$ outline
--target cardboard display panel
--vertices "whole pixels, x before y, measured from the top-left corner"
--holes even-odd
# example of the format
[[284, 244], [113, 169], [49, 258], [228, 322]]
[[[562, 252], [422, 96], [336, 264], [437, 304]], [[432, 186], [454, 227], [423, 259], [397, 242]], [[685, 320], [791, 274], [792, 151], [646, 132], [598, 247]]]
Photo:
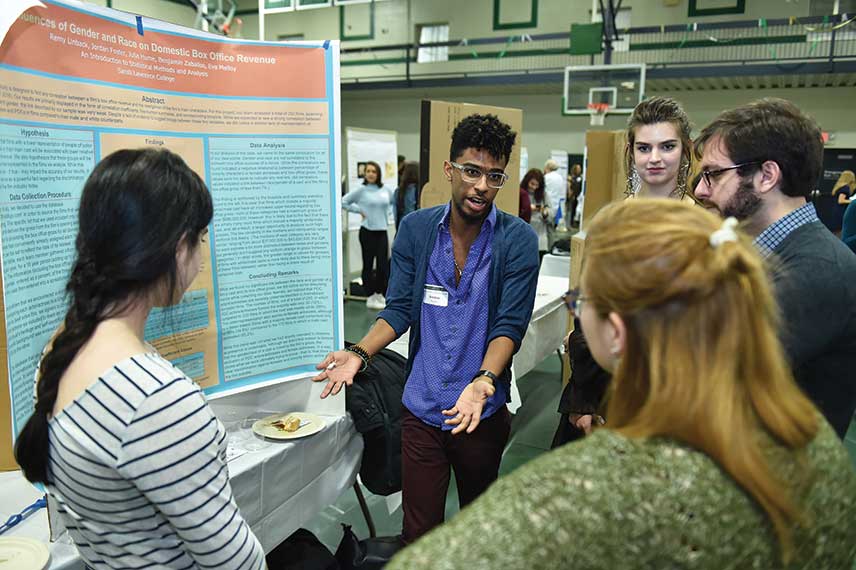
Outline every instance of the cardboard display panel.
[[523, 111], [518, 109], [461, 103], [423, 100], [421, 114], [420, 153], [420, 181], [422, 188], [419, 207], [424, 208], [446, 203], [450, 198], [450, 185], [444, 175], [443, 168], [444, 162], [448, 160], [452, 133], [456, 125], [464, 118], [473, 114], [493, 114], [509, 125], [517, 134], [510, 158], [505, 170], [509, 177], [502, 189], [497, 194], [495, 202], [498, 208], [515, 215], [519, 212], [520, 157], [523, 125]]
[[602, 207], [611, 202], [623, 199], [626, 186], [625, 170], [623, 160], [626, 136], [624, 131], [586, 131], [586, 147], [587, 155], [584, 175], [585, 179], [585, 194], [581, 230], [584, 230], [586, 225]]

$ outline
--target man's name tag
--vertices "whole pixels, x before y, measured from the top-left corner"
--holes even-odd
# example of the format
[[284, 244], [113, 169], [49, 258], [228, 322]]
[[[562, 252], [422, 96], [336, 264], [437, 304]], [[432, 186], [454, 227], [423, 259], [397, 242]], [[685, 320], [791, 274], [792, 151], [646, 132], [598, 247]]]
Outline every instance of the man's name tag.
[[425, 284], [424, 291], [423, 302], [426, 304], [444, 307], [448, 306], [448, 292], [443, 287], [435, 285], [429, 285]]

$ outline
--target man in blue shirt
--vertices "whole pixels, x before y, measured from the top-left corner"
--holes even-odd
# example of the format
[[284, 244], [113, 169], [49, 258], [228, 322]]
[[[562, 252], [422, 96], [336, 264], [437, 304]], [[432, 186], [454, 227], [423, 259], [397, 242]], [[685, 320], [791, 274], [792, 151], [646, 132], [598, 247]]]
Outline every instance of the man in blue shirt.
[[856, 407], [856, 256], [819, 221], [814, 206], [808, 199], [819, 178], [823, 162], [823, 145], [819, 126], [789, 101], [771, 98], [761, 100], [724, 112], [703, 129], [694, 146], [701, 159], [702, 176], [695, 190], [696, 197], [719, 210], [723, 216], [732, 216], [741, 221], [744, 229], [753, 236], [762, 255], [771, 259], [772, 277], [782, 314], [782, 341], [796, 380], [821, 411], [840, 437], [844, 437]]
[[320, 397], [335, 394], [366, 366], [371, 357], [410, 328], [407, 380], [403, 396], [402, 437], [403, 542], [409, 543], [444, 521], [445, 500], [450, 478], [450, 468], [454, 470], [461, 508], [473, 500], [496, 479], [503, 450], [510, 432], [509, 398], [511, 357], [519, 348], [532, 314], [538, 274], [537, 238], [530, 226], [515, 216], [498, 210], [492, 202], [508, 178], [505, 172], [517, 134], [493, 115], [472, 115], [463, 119], [453, 131], [449, 160], [444, 162], [444, 173], [451, 186], [451, 203], [417, 211], [403, 219], [394, 243], [387, 304], [368, 334], [352, 348], [331, 353], [317, 367], [323, 371], [313, 380], [328, 382]]

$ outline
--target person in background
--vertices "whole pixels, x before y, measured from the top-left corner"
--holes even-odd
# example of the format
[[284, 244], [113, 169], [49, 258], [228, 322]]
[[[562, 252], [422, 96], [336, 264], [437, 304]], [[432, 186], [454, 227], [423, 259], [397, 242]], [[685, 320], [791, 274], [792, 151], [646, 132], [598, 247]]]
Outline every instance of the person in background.
[[666, 97], [654, 97], [643, 101], [636, 106], [628, 122], [625, 152], [625, 167], [627, 179], [626, 196], [631, 197], [657, 197], [683, 199], [693, 201], [691, 189], [687, 190], [692, 161], [691, 126], [685, 111], [676, 100]]
[[395, 191], [394, 195], [395, 211], [395, 226], [397, 231], [403, 217], [417, 209], [417, 199], [419, 179], [419, 165], [415, 162], [405, 162], [400, 173], [400, 179], [399, 186]]
[[[387, 216], [393, 202], [393, 191], [383, 185], [380, 167], [376, 162], [366, 162], [363, 185], [345, 195], [342, 201], [343, 207], [348, 211], [360, 214], [362, 218], [359, 236], [362, 253], [362, 279], [367, 295], [366, 306], [370, 309], [380, 310], [384, 308], [386, 303], [384, 295], [387, 289], [389, 270], [389, 258], [388, 221]], [[376, 264], [376, 272], [372, 271]]]
[[554, 235], [557, 221], [556, 217], [562, 207], [562, 203], [567, 192], [567, 183], [566, 179], [559, 170], [559, 165], [554, 159], [548, 159], [545, 164], [544, 171], [544, 181], [545, 193], [548, 195], [550, 204], [552, 208], [550, 218], [547, 222], [548, 237], [547, 252], [551, 250], [555, 239]]
[[398, 183], [398, 187], [401, 187], [401, 178], [406, 161], [406, 156], [399, 154], [397, 157], [397, 161]]
[[568, 187], [565, 211], [564, 216], [567, 231], [571, 231], [579, 225], [575, 222], [578, 200], [582, 192], [582, 167], [578, 164], [574, 164], [571, 169], [568, 175]]
[[44, 483], [87, 568], [188, 568], [265, 569], [264, 551], [235, 504], [226, 467], [226, 433], [197, 385], [144, 341], [145, 322], [152, 308], [177, 304], [204, 264], [203, 249], [212, 215], [212, 199], [202, 180], [176, 155], [166, 149], [120, 150], [101, 160], [85, 183], [80, 203], [76, 259], [66, 288], [70, 303], [65, 319], [44, 351], [36, 376], [35, 410], [16, 440], [15, 457], [29, 481]]
[[[695, 202], [687, 188], [687, 178], [692, 161], [691, 125], [685, 112], [676, 100], [665, 97], [653, 97], [638, 104], [629, 118], [626, 135], [625, 164], [627, 179], [626, 198], [661, 197]], [[552, 444], [555, 447], [584, 436], [599, 422], [605, 421], [603, 407], [610, 376], [592, 358], [578, 320], [574, 319], [574, 327], [564, 344], [568, 347], [572, 376], [563, 390], [558, 409], [560, 420]], [[575, 292], [569, 291], [566, 296], [572, 304]]]
[[531, 223], [532, 206], [531, 199], [528, 190], [521, 185], [519, 187], [519, 209], [518, 216], [527, 223]]
[[847, 207], [843, 216], [841, 238], [842, 242], [846, 245], [856, 254], [856, 206], [854, 206], [854, 202], [851, 200]]
[[841, 237], [842, 229], [843, 217], [846, 210], [851, 201], [851, 197], [856, 189], [856, 176], [853, 171], [846, 170], [841, 173], [831, 192], [836, 204], [835, 215], [832, 227], [829, 229], [836, 235]]
[[552, 233], [552, 204], [549, 196], [545, 191], [544, 175], [537, 169], [530, 169], [526, 174], [521, 182], [520, 187], [527, 191], [530, 203], [531, 213], [529, 222], [538, 237], [538, 245], [539, 255], [543, 257], [548, 251], [550, 237]]
[[451, 187], [451, 201], [444, 205], [420, 209], [403, 219], [394, 243], [388, 306], [361, 341], [345, 350], [331, 353], [315, 367], [322, 371], [312, 380], [328, 382], [320, 396], [339, 393], [378, 351], [409, 330], [409, 348], [401, 427], [403, 512], [403, 543], [410, 543], [443, 521], [451, 468], [454, 472], [461, 507], [471, 502], [497, 478], [501, 458], [510, 433], [510, 415], [506, 405], [510, 398], [511, 360], [521, 343], [533, 311], [538, 272], [537, 239], [531, 227], [517, 217], [499, 210], [493, 202], [508, 178], [505, 172], [517, 134], [494, 115], [474, 115], [463, 118], [453, 131], [448, 161], [444, 161], [444, 174]]
[[577, 311], [595, 359], [613, 375], [607, 425], [581, 441], [544, 454], [503, 477], [463, 512], [393, 558], [386, 570], [493, 570], [499, 568], [582, 568], [598, 570], [645, 568], [851, 568], [856, 558], [853, 523], [856, 518], [856, 472], [848, 453], [827, 422], [794, 382], [777, 336], [777, 311], [763, 261], [749, 239], [735, 230], [736, 220], [725, 221], [699, 207], [673, 200], [625, 200], [602, 208], [589, 225]]
[[735, 217], [755, 240], [756, 246], [771, 263], [771, 275], [783, 317], [782, 339], [797, 382], [825, 415], [840, 437], [844, 438], [856, 408], [856, 260], [851, 251], [824, 226], [808, 198], [816, 186], [822, 170], [823, 146], [820, 129], [814, 120], [804, 114], [792, 102], [774, 98], [765, 98], [722, 113], [703, 129], [696, 141], [696, 151], [701, 159], [702, 180], [695, 189], [696, 197], [713, 207], [724, 217]]

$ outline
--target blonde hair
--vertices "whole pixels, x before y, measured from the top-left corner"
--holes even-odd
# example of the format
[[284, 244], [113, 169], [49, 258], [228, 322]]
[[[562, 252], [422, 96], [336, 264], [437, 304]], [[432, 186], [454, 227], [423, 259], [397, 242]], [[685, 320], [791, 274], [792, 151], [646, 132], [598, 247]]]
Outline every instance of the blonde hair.
[[795, 384], [776, 333], [777, 310], [766, 276], [764, 264], [750, 240], [739, 232], [736, 240], [711, 246], [710, 235], [721, 227], [721, 219], [702, 209], [670, 199], [626, 200], [606, 206], [595, 216], [587, 233], [583, 282], [592, 307], [602, 316], [615, 312], [626, 322], [626, 347], [613, 377], [607, 413], [611, 427], [629, 438], [665, 436], [680, 440], [712, 457], [763, 509], [774, 526], [785, 562], [793, 555], [792, 524], [808, 522], [785, 481], [778, 480], [757, 436], [765, 432], [782, 446], [797, 453], [794, 460], [802, 461], [801, 451], [815, 436], [819, 428], [816, 409]]
[[845, 186], [849, 186], [851, 194], [856, 187], [856, 176], [853, 171], [848, 170], [844, 170], [839, 177], [834, 186], [831, 193], [835, 195], [836, 191], [841, 188]]

